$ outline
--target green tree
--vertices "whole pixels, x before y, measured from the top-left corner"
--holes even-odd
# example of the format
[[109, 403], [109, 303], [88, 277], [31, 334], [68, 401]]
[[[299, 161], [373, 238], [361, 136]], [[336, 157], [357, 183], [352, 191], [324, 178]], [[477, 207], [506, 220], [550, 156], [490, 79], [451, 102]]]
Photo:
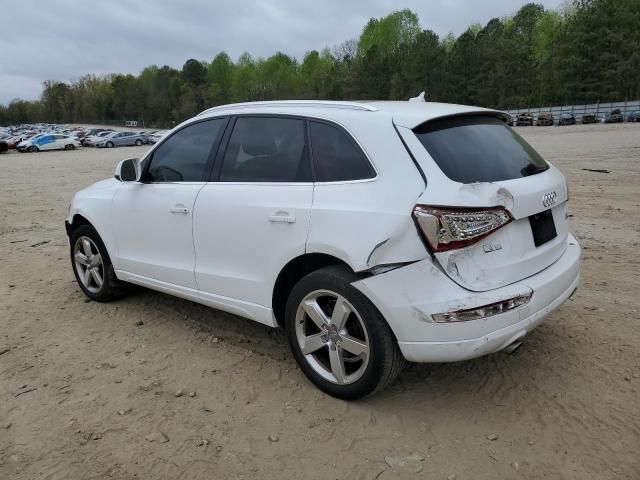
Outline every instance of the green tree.
[[212, 106], [224, 104], [230, 102], [234, 66], [229, 56], [224, 51], [215, 56], [207, 70], [208, 97], [209, 105]]

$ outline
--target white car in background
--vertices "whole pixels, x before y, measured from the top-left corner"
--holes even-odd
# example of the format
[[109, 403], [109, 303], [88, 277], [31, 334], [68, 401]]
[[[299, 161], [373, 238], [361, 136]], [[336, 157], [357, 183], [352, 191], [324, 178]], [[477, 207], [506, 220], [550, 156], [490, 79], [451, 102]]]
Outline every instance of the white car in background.
[[286, 330], [293, 355], [308, 378], [323, 391], [344, 399], [358, 398], [385, 387], [398, 375], [405, 361], [442, 362], [465, 360], [502, 350], [513, 351], [525, 336], [576, 290], [580, 274], [580, 247], [569, 231], [566, 180], [557, 168], [547, 162], [508, 125], [505, 113], [476, 107], [418, 102], [374, 102], [280, 101], [214, 107], [180, 125], [141, 158], [120, 161], [114, 177], [97, 183], [74, 195], [66, 221], [72, 267], [81, 290], [91, 299], [104, 302], [122, 296], [128, 281]]
[[163, 130], [152, 133], [148, 137], [148, 142], [149, 144], [153, 144], [157, 143], [163, 139], [164, 137], [170, 133], [170, 130]]
[[97, 134], [88, 136], [89, 137], [85, 137], [84, 142], [83, 142], [85, 146], [95, 146], [100, 142], [107, 136], [112, 134], [115, 132], [112, 130], [106, 130], [104, 131], [98, 132]]
[[73, 150], [81, 146], [80, 142], [76, 139], [68, 135], [53, 133], [48, 133], [46, 134], [38, 135], [20, 143], [16, 147], [19, 152], [34, 152], [52, 150]]

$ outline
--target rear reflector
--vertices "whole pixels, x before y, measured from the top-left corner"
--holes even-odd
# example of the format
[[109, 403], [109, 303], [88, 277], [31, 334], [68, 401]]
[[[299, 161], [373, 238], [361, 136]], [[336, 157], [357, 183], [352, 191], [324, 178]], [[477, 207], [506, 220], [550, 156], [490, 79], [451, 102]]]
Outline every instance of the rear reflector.
[[510, 222], [512, 218], [508, 211], [502, 207], [486, 208], [444, 207], [438, 207], [422, 205], [415, 205], [413, 212], [413, 217], [423, 237], [433, 252], [441, 252], [465, 247], [475, 243]]
[[434, 322], [439, 323], [449, 323], [476, 320], [504, 313], [524, 305], [529, 302], [532, 296], [532, 291], [530, 293], [499, 302], [486, 305], [472, 309], [460, 310], [446, 313], [432, 314], [431, 316]]

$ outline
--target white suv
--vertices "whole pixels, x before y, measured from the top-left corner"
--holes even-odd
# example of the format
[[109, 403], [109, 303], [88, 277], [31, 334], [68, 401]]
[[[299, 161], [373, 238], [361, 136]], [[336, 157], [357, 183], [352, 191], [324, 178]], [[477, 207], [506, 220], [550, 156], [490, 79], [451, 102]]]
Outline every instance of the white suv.
[[405, 361], [438, 362], [464, 360], [518, 346], [521, 339], [574, 292], [580, 277], [580, 247], [568, 229], [566, 179], [505, 123], [507, 116], [499, 111], [445, 104], [402, 102], [370, 102], [281, 101], [230, 105], [212, 108], [176, 127], [141, 159], [125, 159], [117, 166], [114, 178], [99, 182], [75, 195], [66, 224], [74, 273], [83, 292], [97, 302], [119, 298], [128, 282], [165, 292], [286, 330], [293, 354], [306, 376], [326, 393], [349, 400], [372, 393], [393, 381]]

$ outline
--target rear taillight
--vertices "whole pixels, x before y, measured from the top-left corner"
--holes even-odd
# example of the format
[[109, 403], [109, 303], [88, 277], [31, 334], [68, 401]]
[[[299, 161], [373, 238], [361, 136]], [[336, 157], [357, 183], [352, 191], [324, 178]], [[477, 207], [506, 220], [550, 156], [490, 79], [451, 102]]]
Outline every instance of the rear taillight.
[[485, 208], [443, 207], [438, 207], [422, 205], [415, 205], [413, 212], [413, 217], [424, 239], [434, 253], [462, 248], [471, 245], [512, 221], [511, 215], [502, 207]]

